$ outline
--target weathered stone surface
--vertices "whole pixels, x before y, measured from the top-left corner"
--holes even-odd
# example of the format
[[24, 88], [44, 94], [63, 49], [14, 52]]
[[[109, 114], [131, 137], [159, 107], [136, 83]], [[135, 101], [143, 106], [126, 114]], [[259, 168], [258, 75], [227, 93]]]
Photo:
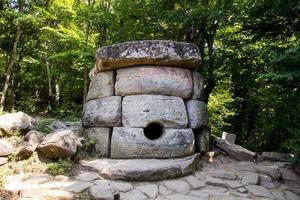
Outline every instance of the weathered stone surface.
[[101, 185], [92, 185], [88, 190], [88, 192], [92, 200], [113, 200], [118, 199], [120, 198], [120, 194], [112, 189], [113, 188], [108, 188], [104, 187]]
[[263, 187], [262, 186], [254, 185], [250, 185], [246, 186], [247, 189], [252, 195], [260, 197], [266, 197], [272, 199], [273, 197], [273, 196], [270, 191], [269, 191]]
[[194, 153], [194, 137], [193, 133], [191, 129], [164, 129], [162, 135], [158, 138], [154, 140], [151, 140], [146, 137], [142, 128], [137, 128], [117, 127], [113, 128], [113, 132], [111, 142], [111, 157], [114, 158], [173, 158], [186, 156]]
[[69, 130], [63, 130], [65, 131], [60, 131], [52, 133], [49, 134], [45, 136], [42, 143], [38, 146], [38, 151], [48, 158], [54, 158], [71, 157], [76, 153], [77, 149], [77, 147], [81, 145], [79, 139], [75, 133], [73, 131]]
[[8, 158], [6, 157], [0, 157], [0, 166], [6, 164], [8, 162]]
[[222, 132], [222, 139], [226, 140], [227, 141], [232, 144], [234, 144], [235, 143], [236, 135], [231, 133], [226, 132]]
[[288, 191], [284, 191], [284, 196], [286, 200], [299, 200], [300, 198], [300, 196], [297, 195], [292, 192]]
[[279, 170], [276, 166], [271, 166], [259, 165], [257, 166], [256, 167], [256, 172], [268, 175], [271, 177], [273, 178], [271, 179], [278, 180], [281, 176], [281, 174]]
[[176, 96], [182, 98], [187, 99], [191, 96], [193, 87], [193, 82], [192, 78], [191, 71], [187, 69], [167, 67], [157, 66], [136, 66], [138, 67], [133, 67], [122, 69], [117, 70], [117, 75], [115, 87], [116, 95], [124, 96], [129, 95], [153, 94], [158, 95]]
[[191, 99], [196, 100], [201, 100], [203, 99], [204, 85], [204, 79], [203, 77], [199, 72], [193, 71], [193, 93]]
[[90, 79], [93, 79], [94, 75], [95, 77], [97, 73], [99, 73], [97, 66], [96, 65], [90, 70], [89, 74], [88, 74]]
[[242, 178], [242, 183], [246, 185], [254, 185], [258, 184], [259, 180], [259, 177], [257, 173], [249, 172], [247, 172]]
[[135, 189], [138, 190], [143, 193], [147, 196], [152, 199], [155, 199], [157, 197], [158, 193], [158, 188], [156, 184], [148, 184], [146, 185], [141, 185], [136, 187]]
[[110, 185], [117, 191], [122, 192], [127, 192], [133, 189], [133, 185], [131, 183], [127, 182], [123, 182], [111, 181]]
[[87, 182], [92, 181], [100, 177], [98, 175], [97, 173], [89, 172], [83, 172], [85, 173], [81, 173], [74, 178], [77, 179], [77, 180]]
[[158, 40], [148, 41], [139, 41], [127, 42], [103, 47], [97, 50], [96, 57], [96, 64], [97, 68], [101, 71], [112, 69], [137, 65], [158, 65], [177, 66], [182, 67], [193, 68], [199, 65], [201, 59], [199, 51], [195, 44]]
[[188, 157], [176, 159], [128, 159], [124, 160], [112, 159], [102, 159], [87, 161], [82, 160], [80, 163], [84, 166], [90, 167], [98, 172], [102, 177], [112, 179], [127, 180], [146, 181], [162, 180], [172, 178], [179, 177], [191, 174], [195, 170], [196, 164], [199, 160], [200, 157], [198, 153]]
[[241, 193], [246, 193], [247, 191], [247, 189], [243, 187], [239, 187], [238, 189], [237, 187], [237, 191]]
[[104, 71], [106, 72], [101, 72], [96, 74], [91, 80], [89, 87], [89, 90], [87, 96], [87, 101], [94, 99], [99, 99], [105, 97], [113, 96], [114, 94], [114, 88], [115, 78], [114, 71]]
[[204, 102], [195, 100], [190, 100], [186, 102], [187, 111], [189, 122], [189, 127], [195, 129], [205, 127], [208, 125], [208, 113], [207, 106]]
[[223, 187], [227, 187], [227, 184], [221, 179], [211, 177], [207, 177], [206, 182], [207, 186], [208, 185]]
[[3, 156], [9, 156], [12, 152], [13, 154], [14, 149], [13, 145], [6, 139], [2, 138], [1, 140], [0, 138], [0, 157]]
[[262, 152], [262, 158], [265, 160], [280, 161], [286, 162], [291, 158], [289, 154], [287, 153], [271, 152]]
[[82, 122], [84, 126], [105, 126], [109, 127], [120, 126], [121, 124], [121, 97], [119, 96], [114, 96], [112, 97], [107, 97], [100, 99], [91, 100], [85, 103], [84, 107], [83, 112]]
[[274, 189], [278, 187], [279, 185], [279, 184], [276, 180], [276, 183], [270, 176], [263, 174], [259, 174], [259, 185], [263, 186], [268, 189]]
[[299, 175], [296, 174], [293, 170], [286, 168], [280, 168], [279, 170], [282, 175], [282, 177], [280, 177], [284, 180], [293, 181], [300, 181], [300, 179]]
[[218, 171], [212, 175], [214, 176], [212, 177], [218, 178], [231, 180], [235, 180], [237, 179], [237, 175], [235, 173], [223, 171]]
[[208, 198], [199, 197], [185, 194], [171, 194], [173, 195], [169, 195], [165, 197], [168, 200], [208, 200]]
[[108, 156], [109, 154], [110, 136], [111, 128], [101, 127], [90, 127], [92, 128], [88, 128], [84, 129], [84, 133], [85, 133], [88, 139], [88, 140], [96, 142], [95, 143], [95, 152], [100, 156]]
[[30, 142], [23, 142], [23, 144], [19, 147], [18, 148], [15, 153], [18, 158], [21, 159], [26, 159], [30, 157], [36, 149], [38, 145], [39, 144], [32, 141]]
[[187, 194], [191, 189], [191, 186], [187, 183], [185, 181], [179, 180], [168, 180], [170, 181], [166, 181], [164, 184], [166, 187], [174, 192]]
[[29, 189], [26, 190], [22, 190], [18, 193], [21, 198], [37, 200], [43, 199], [47, 199], [64, 200], [71, 200], [75, 199], [75, 194], [71, 192], [59, 190], [52, 189], [48, 190], [44, 189], [43, 190], [39, 189], [33, 189], [35, 190]]
[[203, 128], [205, 129], [200, 129], [200, 130], [198, 129], [194, 130], [195, 138], [195, 145], [198, 150], [200, 153], [204, 153], [208, 151], [209, 149], [209, 140], [210, 132], [208, 128]]
[[28, 115], [22, 112], [16, 112], [18, 113], [13, 113], [5, 114], [0, 116], [0, 137], [1, 135], [8, 136], [15, 135], [24, 134], [31, 130], [35, 127], [36, 123], [35, 119], [34, 119]]
[[226, 184], [229, 188], [234, 188], [232, 189], [238, 188], [243, 186], [243, 184], [239, 181], [228, 180], [224, 180]]
[[164, 196], [168, 195], [173, 193], [173, 191], [172, 191], [165, 186], [163, 185], [159, 185], [159, 194], [163, 195]]
[[149, 123], [155, 122], [160, 124], [166, 128], [186, 128], [188, 120], [187, 118], [187, 114], [184, 103], [182, 99], [178, 97], [157, 95], [134, 95], [124, 97], [122, 104], [122, 120], [123, 126], [136, 127], [146, 127]]
[[120, 199], [123, 200], [142, 200], [147, 199], [147, 196], [141, 192], [137, 190], [132, 190], [132, 191], [125, 193], [121, 193], [120, 195]]
[[25, 134], [24, 141], [36, 143], [42, 142], [41, 141], [44, 135], [42, 134], [44, 133], [34, 130], [29, 131], [26, 135]]
[[193, 176], [188, 176], [186, 179], [187, 182], [191, 185], [193, 189], [198, 189], [202, 188], [206, 186], [204, 181], [201, 181], [196, 178]]
[[78, 193], [81, 192], [86, 189], [92, 185], [92, 183], [88, 182], [76, 181], [72, 181], [70, 182], [64, 183], [62, 189], [67, 191], [72, 192]]
[[213, 136], [213, 142], [217, 147], [221, 149], [227, 153], [232, 157], [238, 160], [243, 161], [254, 161], [256, 155], [257, 154], [244, 148], [240, 146], [235, 144], [231, 144], [225, 140], [217, 137], [215, 136]]

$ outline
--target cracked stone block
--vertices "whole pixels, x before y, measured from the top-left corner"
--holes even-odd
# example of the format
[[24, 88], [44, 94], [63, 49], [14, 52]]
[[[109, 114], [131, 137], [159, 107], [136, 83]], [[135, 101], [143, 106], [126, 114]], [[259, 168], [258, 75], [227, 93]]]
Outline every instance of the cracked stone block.
[[207, 106], [204, 102], [195, 100], [186, 101], [186, 104], [189, 122], [189, 127], [194, 129], [206, 127], [208, 126], [208, 111]]
[[203, 99], [204, 87], [204, 80], [203, 76], [198, 72], [194, 71], [192, 72], [193, 80], [193, 93], [191, 99], [196, 100], [201, 100]]

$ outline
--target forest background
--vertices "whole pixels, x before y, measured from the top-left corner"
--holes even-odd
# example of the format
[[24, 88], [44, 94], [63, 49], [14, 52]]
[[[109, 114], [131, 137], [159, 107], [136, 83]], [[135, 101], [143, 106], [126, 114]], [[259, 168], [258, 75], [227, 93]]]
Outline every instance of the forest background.
[[199, 48], [204, 61], [197, 69], [206, 76], [204, 101], [208, 103], [209, 108], [211, 132], [219, 136], [223, 130], [237, 134], [237, 143], [252, 150], [259, 151], [278, 151], [287, 152], [300, 151], [300, 18], [300, 2], [296, 0], [0, 0], [0, 109], [1, 113], [18, 110], [37, 115], [48, 115], [70, 119], [79, 119], [89, 82], [88, 73], [95, 63], [95, 50], [103, 46], [126, 41], [150, 39], [162, 39], [196, 43]]

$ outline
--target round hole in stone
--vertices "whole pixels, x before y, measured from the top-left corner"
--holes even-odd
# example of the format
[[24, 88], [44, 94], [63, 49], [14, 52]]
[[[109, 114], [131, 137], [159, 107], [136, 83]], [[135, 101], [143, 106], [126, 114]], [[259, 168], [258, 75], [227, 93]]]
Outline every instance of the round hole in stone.
[[151, 123], [145, 128], [144, 129], [144, 133], [145, 137], [151, 140], [153, 140], [157, 139], [162, 136], [163, 131], [163, 127], [158, 123]]

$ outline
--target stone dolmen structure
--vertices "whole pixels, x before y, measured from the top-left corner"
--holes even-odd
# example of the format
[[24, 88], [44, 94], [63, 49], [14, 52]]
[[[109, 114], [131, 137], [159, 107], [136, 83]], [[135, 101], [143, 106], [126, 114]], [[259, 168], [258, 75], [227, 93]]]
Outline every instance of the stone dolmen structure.
[[[181, 161], [186, 158], [191, 158], [191, 165], [199, 155], [194, 152], [205, 152], [208, 147], [208, 120], [207, 105], [202, 101], [203, 91], [203, 76], [194, 70], [200, 65], [201, 59], [197, 46], [193, 44], [158, 40], [153, 41], [136, 41], [117, 44], [100, 48], [96, 54], [96, 64], [89, 74], [91, 80], [86, 102], [83, 110], [82, 121], [87, 137], [96, 141], [96, 150], [100, 156], [116, 159], [171, 159]], [[189, 174], [192, 168], [188, 167]]]

